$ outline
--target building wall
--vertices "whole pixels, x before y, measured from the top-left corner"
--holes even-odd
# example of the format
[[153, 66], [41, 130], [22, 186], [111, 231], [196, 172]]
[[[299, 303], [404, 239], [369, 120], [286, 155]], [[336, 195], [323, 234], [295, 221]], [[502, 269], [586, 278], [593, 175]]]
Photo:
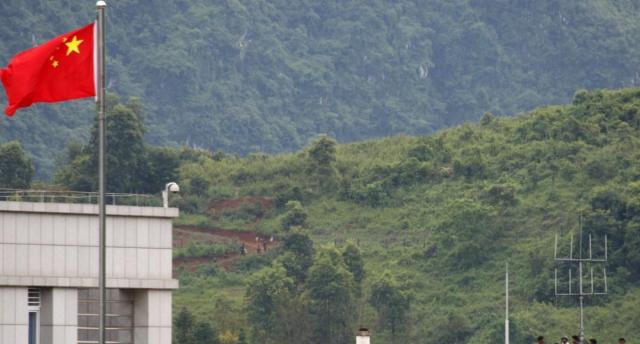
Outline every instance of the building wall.
[[27, 302], [28, 288], [24, 287], [0, 287], [0, 343], [28, 343], [28, 313]]
[[356, 344], [370, 344], [370, 338], [367, 334], [367, 336], [357, 336], [356, 339]]
[[[90, 205], [8, 202], [0, 202], [0, 285], [27, 285], [69, 287], [97, 287], [99, 261], [97, 207]], [[175, 289], [178, 282], [172, 279], [172, 218], [177, 216], [177, 209], [116, 206], [109, 206], [107, 212], [107, 270], [108, 286], [116, 288], [134, 288]]]
[[[106, 296], [107, 300], [106, 309], [108, 316], [106, 319], [106, 341], [116, 343], [133, 343], [133, 320], [136, 315], [134, 313], [135, 291], [130, 289], [108, 289]], [[78, 294], [78, 341], [82, 343], [95, 342], [99, 341], [99, 290], [94, 288], [92, 289], [79, 289]], [[136, 344], [147, 344], [143, 342], [136, 342]]]
[[[0, 267], [0, 275], [11, 276], [86, 278], [98, 278], [98, 222], [96, 216], [77, 215], [73, 216], [50, 214], [0, 213], [0, 251], [2, 255], [2, 263]], [[107, 220], [107, 278], [142, 279], [171, 279], [171, 222], [160, 219], [112, 217]]]
[[78, 327], [78, 290], [74, 288], [50, 288], [41, 290], [40, 329], [40, 344], [77, 343]]
[[135, 297], [134, 310], [134, 333], [135, 343], [164, 344], [171, 344], [172, 338], [172, 295], [170, 291], [162, 290], [138, 290]]
[[[79, 342], [79, 326], [83, 336], [92, 336], [85, 327], [96, 326], [85, 316], [82, 320], [90, 325], [79, 325], [79, 291], [98, 287], [98, 209], [96, 205], [16, 202], [0, 202], [0, 344], [11, 343], [27, 343], [29, 323], [28, 288], [35, 287], [41, 289], [40, 324], [41, 344], [70, 344]], [[172, 276], [172, 219], [178, 216], [178, 211], [174, 208], [107, 206], [107, 286], [112, 292], [135, 297], [129, 304], [133, 309], [133, 331], [111, 335], [135, 337], [135, 344], [171, 344], [171, 291], [179, 286]]]

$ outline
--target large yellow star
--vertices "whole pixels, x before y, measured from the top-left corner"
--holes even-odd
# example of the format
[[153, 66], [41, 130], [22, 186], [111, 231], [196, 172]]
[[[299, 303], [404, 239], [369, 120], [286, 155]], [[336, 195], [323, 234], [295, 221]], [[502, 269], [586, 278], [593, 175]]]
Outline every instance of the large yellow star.
[[70, 42], [66, 42], [65, 44], [67, 48], [66, 56], [70, 55], [73, 52], [80, 54], [79, 46], [82, 44], [83, 40], [78, 40], [76, 35], [75, 37], [75, 34]]

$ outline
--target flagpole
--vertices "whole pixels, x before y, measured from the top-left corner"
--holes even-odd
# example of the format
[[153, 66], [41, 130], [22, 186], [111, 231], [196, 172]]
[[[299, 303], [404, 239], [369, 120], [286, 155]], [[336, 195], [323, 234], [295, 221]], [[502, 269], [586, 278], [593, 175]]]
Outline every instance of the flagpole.
[[105, 200], [106, 178], [105, 155], [105, 44], [104, 40], [105, 32], [105, 17], [106, 2], [101, 0], [96, 3], [97, 17], [96, 29], [97, 29], [97, 69], [97, 78], [96, 82], [97, 90], [97, 101], [99, 140], [99, 195], [98, 199], [99, 211], [99, 344], [106, 344], [106, 209]]

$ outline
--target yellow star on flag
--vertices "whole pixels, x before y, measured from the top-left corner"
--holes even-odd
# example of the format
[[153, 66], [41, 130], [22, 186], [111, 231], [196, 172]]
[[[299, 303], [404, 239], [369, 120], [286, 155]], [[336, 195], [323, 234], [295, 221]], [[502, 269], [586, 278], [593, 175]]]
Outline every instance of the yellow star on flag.
[[52, 65], [54, 68], [58, 67], [59, 63], [57, 60], [55, 61], [53, 61]]
[[64, 44], [68, 47], [67, 48], [66, 56], [68, 56], [73, 52], [80, 54], [79, 46], [82, 44], [83, 40], [79, 40], [78, 41], [77, 36], [74, 35], [71, 41]]

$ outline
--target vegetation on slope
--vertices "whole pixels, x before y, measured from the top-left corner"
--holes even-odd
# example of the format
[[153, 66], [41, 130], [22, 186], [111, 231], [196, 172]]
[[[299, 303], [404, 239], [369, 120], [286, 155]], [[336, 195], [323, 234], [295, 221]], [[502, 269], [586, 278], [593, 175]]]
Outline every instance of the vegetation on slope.
[[[212, 2], [205, 0], [177, 0], [145, 1], [119, 0], [108, 3], [108, 86], [120, 94], [145, 98], [147, 110], [148, 143], [159, 145], [193, 145], [237, 154], [290, 151], [302, 147], [317, 133], [326, 133], [342, 142], [399, 134], [423, 134], [467, 120], [477, 120], [485, 110], [498, 115], [513, 114], [544, 104], [567, 102], [577, 88], [614, 88], [638, 85], [640, 53], [636, 43], [640, 37], [639, 5], [633, 0], [529, 1], [499, 1], [481, 2], [468, 0], [434, 1], [401, 0], [337, 1], [233, 0]], [[13, 120], [0, 120], [0, 141], [19, 139], [37, 161], [36, 172], [40, 178], [52, 175], [55, 159], [70, 137], [85, 141], [94, 113], [90, 100], [62, 106], [41, 105], [18, 114]], [[5, 64], [13, 54], [92, 20], [93, 3], [68, 0], [7, 0], [0, 2], [0, 63]]]
[[[241, 327], [254, 343], [283, 343], [320, 340], [325, 333], [316, 329], [323, 326], [336, 335], [322, 342], [347, 343], [343, 336], [363, 324], [373, 329], [377, 342], [392, 343], [493, 343], [502, 342], [504, 302], [503, 270], [509, 261], [512, 279], [512, 341], [526, 342], [543, 333], [550, 339], [577, 332], [577, 313], [574, 300], [554, 297], [553, 268], [554, 235], [559, 234], [560, 254], [568, 254], [570, 233], [577, 237], [579, 217], [585, 234], [594, 236], [594, 255], [601, 255], [604, 234], [608, 236], [610, 249], [608, 266], [610, 297], [587, 300], [587, 335], [611, 343], [621, 335], [636, 341], [640, 292], [640, 164], [640, 89], [613, 91], [577, 92], [571, 105], [547, 107], [510, 119], [485, 114], [479, 124], [466, 124], [425, 137], [397, 137], [338, 146], [328, 137], [320, 137], [304, 152], [273, 156], [256, 154], [243, 158], [228, 156], [181, 164], [179, 174], [184, 193], [178, 204], [185, 210], [184, 221], [205, 211], [212, 200], [249, 196], [273, 197], [276, 207], [265, 215], [260, 230], [282, 236], [285, 241], [308, 236], [313, 240], [312, 256], [285, 245], [265, 255], [247, 258], [228, 273], [215, 269], [181, 276], [182, 286], [175, 299], [177, 311], [184, 306], [198, 318], [207, 320], [215, 330], [239, 333]], [[352, 257], [362, 257], [364, 270], [356, 273], [339, 254], [355, 248]], [[284, 326], [282, 319], [298, 319], [299, 331]], [[223, 321], [215, 314], [225, 307], [235, 317]], [[335, 301], [334, 295], [343, 301], [318, 308], [318, 300]], [[201, 303], [203, 293], [217, 301]], [[603, 287], [603, 278], [595, 278], [596, 289]], [[235, 222], [237, 229], [256, 224]], [[364, 276], [360, 286], [354, 282], [357, 275]], [[328, 285], [336, 289], [324, 296]], [[565, 281], [559, 288], [569, 288]], [[321, 316], [331, 312], [331, 319]]]
[[[173, 200], [183, 211], [182, 224], [256, 230], [280, 237], [281, 246], [264, 254], [247, 256], [227, 272], [212, 264], [178, 274], [182, 284], [175, 297], [177, 344], [193, 344], [204, 333], [226, 343], [348, 342], [353, 329], [362, 324], [374, 329], [377, 340], [392, 343], [419, 342], [455, 342], [482, 343], [502, 341], [503, 266], [509, 261], [513, 282], [512, 339], [521, 343], [542, 332], [551, 338], [576, 331], [575, 301], [553, 297], [553, 268], [565, 271], [570, 267], [553, 263], [554, 236], [559, 233], [560, 255], [568, 255], [570, 235], [577, 237], [579, 218], [585, 235], [594, 237], [594, 255], [603, 255], [602, 240], [608, 235], [610, 297], [588, 300], [587, 334], [611, 342], [620, 335], [634, 340], [640, 289], [640, 159], [640, 88], [615, 91], [577, 92], [571, 105], [542, 108], [515, 118], [502, 118], [486, 113], [479, 124], [466, 124], [425, 137], [399, 137], [342, 145], [323, 135], [302, 152], [280, 155], [253, 154], [245, 158], [183, 149], [165, 149], [176, 169], [165, 170], [167, 179], [177, 177], [184, 193]], [[131, 102], [110, 107], [109, 115], [122, 130], [113, 130], [113, 141], [139, 150], [114, 149], [110, 158], [128, 167], [133, 158], [139, 163], [150, 163], [140, 135], [130, 135], [142, 126]], [[0, 181], [5, 187], [15, 182], [28, 183], [32, 175], [31, 163], [17, 143], [2, 146], [3, 168], [14, 171], [15, 177]], [[59, 181], [68, 187], [92, 178], [86, 169], [68, 169], [92, 161], [95, 150], [89, 145], [69, 147], [75, 162], [61, 167]], [[177, 253], [182, 257], [219, 254], [227, 251], [195, 246]], [[137, 190], [142, 181], [122, 179], [121, 190]], [[603, 278], [595, 277], [596, 288], [603, 288]], [[210, 213], [212, 203], [224, 211]], [[568, 288], [566, 280], [558, 287]]]

